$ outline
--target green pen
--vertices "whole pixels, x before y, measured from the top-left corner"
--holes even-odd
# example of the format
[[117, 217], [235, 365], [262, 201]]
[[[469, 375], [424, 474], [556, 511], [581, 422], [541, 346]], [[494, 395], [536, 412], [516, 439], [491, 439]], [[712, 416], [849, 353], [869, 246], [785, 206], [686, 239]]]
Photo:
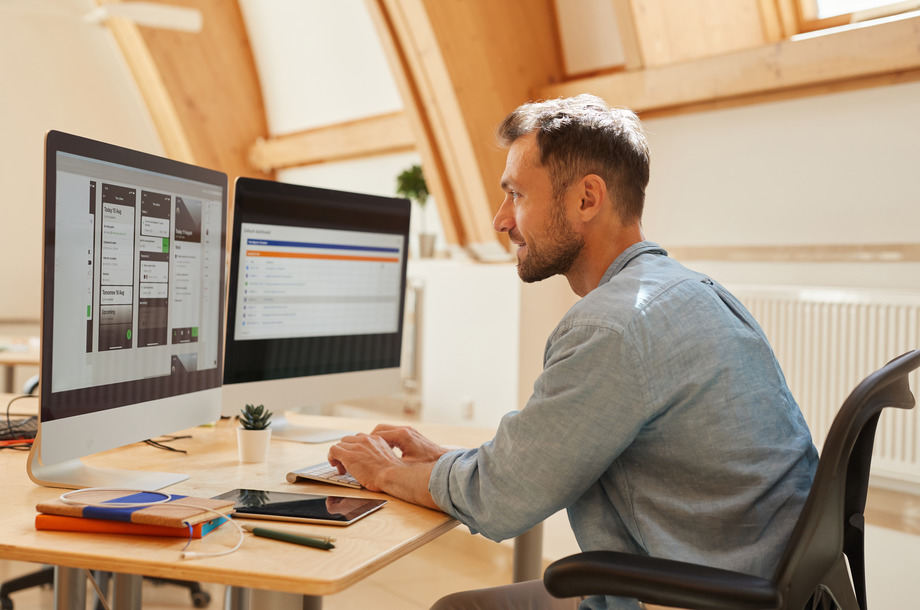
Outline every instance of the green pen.
[[254, 535], [316, 548], [326, 550], [334, 549], [334, 538], [328, 537], [323, 537], [319, 538], [301, 535], [285, 531], [253, 526], [248, 524], [240, 526], [246, 531], [250, 532]]

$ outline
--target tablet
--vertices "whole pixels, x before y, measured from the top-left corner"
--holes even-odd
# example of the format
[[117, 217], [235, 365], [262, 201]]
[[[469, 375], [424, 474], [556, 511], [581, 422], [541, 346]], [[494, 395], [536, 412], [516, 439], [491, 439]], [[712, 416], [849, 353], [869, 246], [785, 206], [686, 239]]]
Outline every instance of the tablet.
[[213, 497], [217, 499], [234, 501], [234, 517], [324, 524], [346, 526], [381, 508], [388, 500], [338, 496], [331, 496], [247, 489], [235, 489]]

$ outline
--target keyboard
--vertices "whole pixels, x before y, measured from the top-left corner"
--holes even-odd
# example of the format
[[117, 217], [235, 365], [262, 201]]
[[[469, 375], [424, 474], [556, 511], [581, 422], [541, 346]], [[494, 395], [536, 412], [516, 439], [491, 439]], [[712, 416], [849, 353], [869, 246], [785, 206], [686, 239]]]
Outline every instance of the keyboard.
[[37, 416], [22, 418], [10, 418], [8, 422], [6, 418], [0, 418], [0, 440], [34, 439], [37, 433], [38, 427], [38, 420]]
[[362, 485], [348, 473], [342, 475], [338, 473], [338, 470], [327, 462], [323, 462], [297, 470], [292, 471], [287, 474], [287, 482], [294, 483], [301, 479], [328, 483], [357, 489], [361, 489]]

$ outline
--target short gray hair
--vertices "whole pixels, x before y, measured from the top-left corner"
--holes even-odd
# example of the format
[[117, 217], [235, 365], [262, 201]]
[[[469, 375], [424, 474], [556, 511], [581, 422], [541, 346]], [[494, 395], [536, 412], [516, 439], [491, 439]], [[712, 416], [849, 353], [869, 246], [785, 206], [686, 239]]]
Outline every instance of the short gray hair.
[[623, 222], [641, 221], [646, 188], [649, 181], [649, 150], [643, 127], [637, 115], [629, 109], [609, 107], [603, 99], [592, 95], [583, 94], [569, 98], [561, 98], [523, 104], [506, 116], [497, 129], [498, 142], [507, 148], [519, 138], [535, 132], [542, 165], [548, 168], [553, 185], [554, 195], [558, 198], [576, 181], [588, 174], [596, 174], [604, 180], [612, 195], [618, 214]]

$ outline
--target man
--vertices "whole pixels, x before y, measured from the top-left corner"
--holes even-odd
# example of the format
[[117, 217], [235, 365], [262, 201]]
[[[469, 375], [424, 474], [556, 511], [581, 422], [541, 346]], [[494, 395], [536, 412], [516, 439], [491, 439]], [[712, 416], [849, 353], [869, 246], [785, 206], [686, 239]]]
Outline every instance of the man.
[[[818, 458], [809, 432], [762, 330], [740, 303], [717, 283], [674, 262], [659, 245], [645, 241], [640, 223], [649, 171], [648, 146], [638, 118], [629, 110], [611, 109], [599, 98], [584, 96], [522, 105], [502, 121], [498, 136], [509, 151], [501, 185], [506, 195], [493, 224], [516, 245], [519, 276], [528, 283], [562, 273], [581, 300], [568, 311], [547, 341], [543, 370], [524, 409], [504, 416], [493, 440], [476, 449], [447, 451], [405, 427], [380, 426], [370, 434], [347, 437], [329, 450], [330, 463], [347, 470], [367, 487], [446, 512], [489, 538], [499, 540], [519, 535], [563, 507], [582, 550], [615, 550], [707, 564], [764, 576], [771, 576], [810, 488]], [[440, 601], [438, 608], [519, 607], [638, 608], [636, 600], [593, 597], [586, 600], [555, 600], [536, 582], [456, 594]]]

